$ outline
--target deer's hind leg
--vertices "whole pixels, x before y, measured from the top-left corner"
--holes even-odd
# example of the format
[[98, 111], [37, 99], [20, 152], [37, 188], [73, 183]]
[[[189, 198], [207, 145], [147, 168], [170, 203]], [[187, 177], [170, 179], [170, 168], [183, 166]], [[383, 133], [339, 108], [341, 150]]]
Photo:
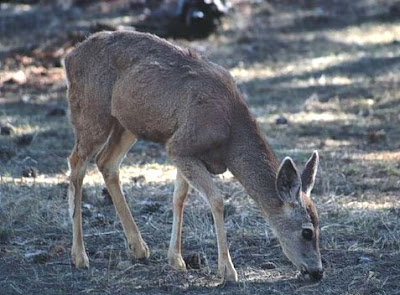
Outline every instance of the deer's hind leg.
[[139, 259], [148, 258], [150, 253], [147, 245], [142, 238], [139, 230], [133, 218], [121, 188], [119, 173], [120, 164], [132, 145], [136, 142], [137, 138], [134, 134], [126, 130], [117, 122], [114, 126], [109, 139], [96, 158], [97, 165], [102, 174], [108, 190], [111, 196], [112, 200], [122, 224], [128, 245], [130, 250], [135, 257]]
[[83, 240], [81, 211], [82, 189], [82, 184], [86, 169], [88, 163], [106, 143], [109, 137], [116, 120], [111, 116], [110, 103], [111, 94], [109, 89], [105, 88], [108, 84], [96, 79], [91, 79], [89, 74], [84, 76], [84, 70], [77, 68], [79, 60], [68, 64], [67, 59], [66, 68], [67, 76], [74, 79], [68, 83], [68, 102], [70, 110], [70, 121], [74, 130], [76, 142], [72, 153], [69, 159], [70, 170], [69, 201], [70, 213], [73, 224], [73, 240], [71, 253], [73, 262], [76, 267], [89, 267], [89, 261], [85, 249]]
[[107, 136], [103, 135], [96, 138], [98, 140], [89, 139], [88, 137], [79, 135], [82, 133], [76, 132], [76, 143], [72, 152], [69, 158], [69, 164], [70, 170], [68, 196], [69, 208], [70, 216], [72, 221], [73, 239], [71, 254], [72, 260], [77, 268], [85, 267], [89, 267], [89, 262], [88, 257], [85, 251], [85, 247], [83, 238], [81, 204], [82, 198], [82, 186], [88, 163], [95, 153], [99, 150], [106, 140]]

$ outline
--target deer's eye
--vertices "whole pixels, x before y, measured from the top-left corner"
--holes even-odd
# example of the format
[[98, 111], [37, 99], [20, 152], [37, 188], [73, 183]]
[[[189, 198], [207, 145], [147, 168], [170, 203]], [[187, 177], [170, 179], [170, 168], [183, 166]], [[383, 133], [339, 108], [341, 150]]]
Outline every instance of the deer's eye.
[[302, 230], [302, 236], [305, 240], [310, 241], [312, 240], [313, 234], [313, 230], [308, 228], [306, 228]]

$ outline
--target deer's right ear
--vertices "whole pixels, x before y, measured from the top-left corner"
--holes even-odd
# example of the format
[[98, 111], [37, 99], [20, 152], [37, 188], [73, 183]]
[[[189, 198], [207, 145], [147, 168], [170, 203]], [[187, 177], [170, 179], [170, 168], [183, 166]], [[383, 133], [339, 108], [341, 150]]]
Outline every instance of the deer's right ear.
[[278, 171], [276, 182], [276, 189], [279, 196], [282, 201], [286, 203], [297, 203], [301, 202], [300, 199], [300, 193], [302, 184], [301, 179], [295, 165], [290, 157], [286, 157], [283, 161]]
[[312, 155], [308, 161], [307, 162], [301, 176], [302, 182], [302, 188], [303, 192], [309, 195], [314, 185], [318, 167], [319, 160], [319, 156], [317, 151], [314, 151]]

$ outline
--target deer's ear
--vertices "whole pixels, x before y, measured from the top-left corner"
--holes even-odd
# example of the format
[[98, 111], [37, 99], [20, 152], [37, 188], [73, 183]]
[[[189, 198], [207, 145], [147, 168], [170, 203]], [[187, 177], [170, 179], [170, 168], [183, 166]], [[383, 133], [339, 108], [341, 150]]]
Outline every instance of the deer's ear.
[[312, 155], [308, 161], [307, 162], [301, 176], [302, 188], [303, 192], [309, 195], [314, 185], [318, 167], [319, 160], [319, 156], [317, 151], [314, 151]]
[[287, 156], [283, 161], [278, 171], [276, 182], [276, 188], [279, 196], [283, 202], [288, 203], [298, 203], [300, 200], [301, 180], [297, 170], [291, 158]]

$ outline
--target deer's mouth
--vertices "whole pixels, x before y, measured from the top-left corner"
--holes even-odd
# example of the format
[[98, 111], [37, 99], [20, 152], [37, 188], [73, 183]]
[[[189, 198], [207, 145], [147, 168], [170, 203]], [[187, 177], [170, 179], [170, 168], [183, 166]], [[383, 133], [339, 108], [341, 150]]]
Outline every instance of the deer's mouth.
[[305, 280], [310, 280], [310, 276], [308, 272], [306, 267], [303, 264], [300, 268], [300, 274], [302, 279]]
[[304, 264], [300, 268], [301, 277], [305, 280], [312, 281], [319, 281], [323, 278], [324, 274], [324, 270], [320, 269], [309, 271]]

